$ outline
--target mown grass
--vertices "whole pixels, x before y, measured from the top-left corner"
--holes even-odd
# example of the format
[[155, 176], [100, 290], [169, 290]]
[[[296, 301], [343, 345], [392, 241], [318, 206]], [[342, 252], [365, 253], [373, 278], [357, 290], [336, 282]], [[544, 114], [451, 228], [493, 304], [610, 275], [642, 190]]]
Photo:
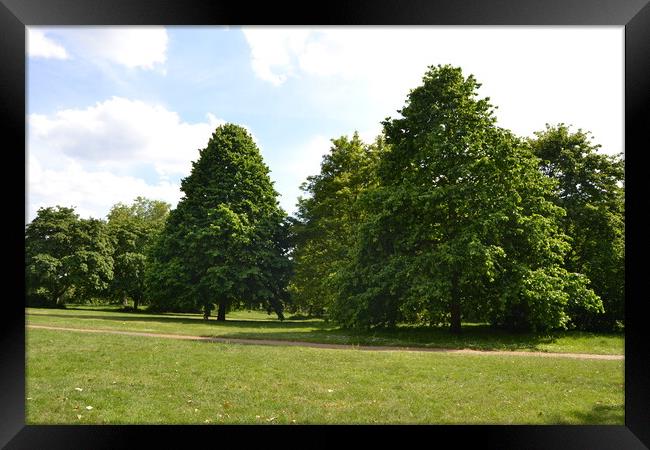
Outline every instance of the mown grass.
[[88, 328], [218, 337], [268, 339], [359, 345], [387, 345], [461, 349], [531, 351], [607, 354], [624, 354], [624, 334], [593, 333], [570, 331], [563, 332], [514, 334], [496, 330], [482, 324], [464, 324], [463, 334], [454, 337], [446, 328], [415, 327], [403, 326], [393, 330], [361, 331], [342, 330], [321, 320], [286, 320], [282, 323], [274, 316], [261, 311], [235, 311], [228, 314], [226, 322], [218, 322], [213, 319], [205, 322], [199, 314], [149, 314], [144, 312], [132, 313], [119, 312], [117, 307], [70, 306], [66, 309], [26, 308], [27, 323], [32, 324], [79, 328]]
[[318, 349], [299, 347], [274, 347], [215, 343], [38, 329], [27, 329], [26, 424], [209, 424], [232, 423], [254, 424], [407, 423], [454, 424], [624, 424], [624, 390], [623, 361], [507, 356]]

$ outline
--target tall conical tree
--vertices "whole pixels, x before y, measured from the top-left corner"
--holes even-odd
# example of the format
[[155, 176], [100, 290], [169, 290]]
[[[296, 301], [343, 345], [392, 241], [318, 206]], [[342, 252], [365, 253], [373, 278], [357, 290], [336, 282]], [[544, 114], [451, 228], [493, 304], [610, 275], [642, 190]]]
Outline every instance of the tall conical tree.
[[217, 128], [205, 149], [200, 150], [200, 157], [193, 165], [191, 174], [182, 180], [181, 189], [185, 195], [169, 216], [164, 229], [152, 253], [152, 263], [148, 272], [150, 294], [153, 306], [159, 309], [202, 309], [207, 320], [214, 305], [218, 305], [217, 320], [225, 320], [226, 311], [235, 303], [264, 304], [273, 309], [282, 317], [281, 297], [286, 286], [286, 273], [290, 268], [284, 236], [286, 215], [277, 202], [277, 194], [258, 148], [249, 133], [242, 127], [230, 123]]

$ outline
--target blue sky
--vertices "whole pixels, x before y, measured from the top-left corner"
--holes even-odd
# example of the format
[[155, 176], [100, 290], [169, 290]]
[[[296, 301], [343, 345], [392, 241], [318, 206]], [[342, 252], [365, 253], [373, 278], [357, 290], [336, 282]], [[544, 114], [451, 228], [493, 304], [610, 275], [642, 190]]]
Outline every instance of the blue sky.
[[357, 130], [368, 142], [382, 130], [379, 122], [403, 106], [408, 90], [417, 86], [428, 65], [452, 63], [482, 82], [481, 95], [490, 97], [500, 124], [525, 137], [544, 128], [544, 124], [562, 122], [591, 131], [605, 153], [623, 152], [623, 27], [327, 27], [323, 28], [237, 27], [30, 27], [27, 33], [28, 221], [34, 218], [38, 207], [58, 205], [74, 206], [81, 216], [102, 218], [116, 202], [130, 202], [138, 195], [165, 200], [175, 206], [181, 195], [179, 185], [216, 126], [227, 121], [243, 125], [252, 133], [269, 167], [284, 210], [294, 212], [300, 184], [310, 175], [318, 172], [321, 156], [329, 150], [329, 140]]

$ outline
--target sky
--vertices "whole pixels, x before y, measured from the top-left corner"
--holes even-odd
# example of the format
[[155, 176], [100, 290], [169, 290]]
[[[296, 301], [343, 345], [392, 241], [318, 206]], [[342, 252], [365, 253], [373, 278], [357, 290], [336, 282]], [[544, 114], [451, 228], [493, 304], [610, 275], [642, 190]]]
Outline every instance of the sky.
[[81, 217], [104, 218], [115, 203], [130, 203], [138, 196], [167, 201], [174, 208], [181, 197], [180, 184], [217, 126], [227, 122], [242, 125], [251, 133], [269, 168], [282, 208], [294, 214], [302, 182], [319, 171], [322, 156], [328, 152], [333, 138], [358, 132], [369, 143], [381, 132], [381, 120], [398, 116], [410, 89], [417, 87], [429, 65], [450, 64], [461, 67], [465, 75], [473, 74], [482, 85], [478, 93], [496, 106], [497, 123], [523, 137], [544, 129], [546, 124], [564, 123], [590, 132], [603, 153], [614, 154], [624, 151], [624, 27], [430, 27], [113, 27], [82, 27], [28, 27], [27, 32], [27, 168], [27, 221], [32, 221], [40, 207], [72, 205]]

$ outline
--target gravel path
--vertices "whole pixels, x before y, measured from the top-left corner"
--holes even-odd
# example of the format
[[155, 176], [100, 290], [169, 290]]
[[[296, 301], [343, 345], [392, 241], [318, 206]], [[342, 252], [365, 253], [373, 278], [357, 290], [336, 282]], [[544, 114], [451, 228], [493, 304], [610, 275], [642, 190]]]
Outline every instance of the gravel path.
[[394, 351], [427, 352], [486, 355], [528, 356], [574, 358], [579, 359], [624, 360], [624, 355], [611, 355], [566, 353], [515, 351], [487, 351], [464, 349], [429, 348], [419, 347], [385, 346], [368, 346], [318, 343], [294, 341], [258, 339], [228, 338], [170, 334], [151, 333], [128, 331], [97, 329], [84, 329], [35, 325], [27, 325], [28, 328], [80, 332], [115, 334], [133, 336], [151, 337], [186, 340], [256, 345], [283, 346], [292, 346], [331, 349], [339, 349], [373, 351]]

